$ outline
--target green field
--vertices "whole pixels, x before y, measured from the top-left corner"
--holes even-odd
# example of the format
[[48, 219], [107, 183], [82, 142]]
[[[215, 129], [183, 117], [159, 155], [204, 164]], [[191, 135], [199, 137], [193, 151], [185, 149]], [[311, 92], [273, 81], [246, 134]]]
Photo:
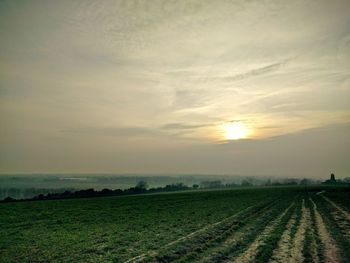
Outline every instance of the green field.
[[321, 188], [288, 187], [284, 188], [259, 188], [184, 192], [100, 198], [21, 202], [0, 204], [0, 262], [14, 262], [270, 262], [329, 262], [350, 262], [350, 217], [349, 190], [344, 188]]

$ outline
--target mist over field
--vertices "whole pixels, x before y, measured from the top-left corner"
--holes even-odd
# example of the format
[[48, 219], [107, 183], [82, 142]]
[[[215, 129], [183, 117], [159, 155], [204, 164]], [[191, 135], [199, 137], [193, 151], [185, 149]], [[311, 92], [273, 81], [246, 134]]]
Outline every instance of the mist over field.
[[[101, 174], [33, 174], [17, 174], [15, 175], [2, 175], [0, 178], [0, 200], [6, 197], [11, 197], [16, 199], [31, 198], [40, 194], [55, 193], [62, 193], [67, 190], [70, 191], [86, 189], [92, 189], [97, 190], [108, 189], [112, 190], [117, 189], [125, 189], [136, 186], [141, 181], [146, 181], [148, 188], [162, 187], [169, 185], [183, 184], [190, 187], [196, 185], [208, 188], [205, 183], [217, 182], [215, 186], [209, 188], [218, 188], [226, 185], [235, 186], [239, 186], [247, 182], [252, 185], [259, 186], [264, 185], [268, 182], [273, 183], [292, 183], [290, 182], [300, 183], [301, 178], [292, 178], [261, 176], [237, 176], [203, 175], [160, 175], [156, 176], [152, 175], [132, 174], [125, 175]], [[316, 180], [312, 183], [320, 182]]]
[[8, 196], [18, 199], [23, 198], [30, 198], [40, 194], [45, 194], [55, 192], [60, 193], [66, 190], [79, 190], [92, 188], [96, 190], [109, 189], [124, 189], [134, 187], [139, 181], [143, 181], [147, 182], [148, 187], [161, 187], [172, 184], [181, 183], [190, 186], [205, 181], [212, 180], [219, 180], [223, 183], [241, 183], [242, 177], [205, 176], [201, 175], [202, 176], [185, 175], [181, 176], [177, 175], [167, 176], [140, 175], [140, 174], [133, 175], [79, 174], [63, 174], [49, 175], [45, 174], [27, 175], [2, 175], [0, 178], [0, 199], [3, 199]]

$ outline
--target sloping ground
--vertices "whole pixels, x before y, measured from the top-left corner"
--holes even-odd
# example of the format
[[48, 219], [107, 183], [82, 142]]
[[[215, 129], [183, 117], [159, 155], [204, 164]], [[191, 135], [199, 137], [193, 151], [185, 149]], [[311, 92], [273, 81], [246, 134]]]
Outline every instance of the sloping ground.
[[249, 246], [252, 239], [257, 238], [258, 234], [265, 229], [269, 229], [269, 225], [272, 220], [278, 215], [279, 209], [275, 209], [279, 206], [277, 204], [273, 204], [271, 208], [264, 211], [260, 211], [255, 217], [251, 218], [245, 218], [242, 224], [242, 227], [238, 229], [235, 233], [230, 236], [221, 244], [203, 253], [204, 257], [198, 257], [200, 258], [199, 262], [217, 262], [228, 261], [236, 255], [245, 250]]
[[[227, 191], [215, 191], [118, 198], [56, 202], [43, 202], [0, 205], [0, 262], [8, 263], [17, 262], [126, 262], [193, 262], [210, 263], [233, 262], [237, 263], [252, 262], [289, 263], [326, 262], [331, 263], [350, 262], [350, 232], [349, 207], [345, 198], [348, 194], [345, 190], [328, 193], [328, 189], [284, 188], [269, 188], [257, 190]], [[40, 243], [44, 238], [45, 246]], [[63, 241], [66, 246], [62, 247]]]
[[[177, 240], [185, 241], [181, 238], [238, 213], [263, 201], [268, 203], [284, 193], [278, 189], [253, 189], [249, 190], [231, 189], [229, 190], [218, 190], [131, 196], [119, 197], [26, 202], [0, 204], [0, 262], [9, 263], [18, 262], [122, 262], [160, 248]], [[227, 227], [226, 223], [221, 225]]]
[[262, 232], [250, 245], [244, 252], [233, 260], [227, 262], [240, 263], [249, 262], [255, 259], [256, 256], [258, 252], [258, 248], [262, 245], [264, 244], [264, 240], [269, 236], [270, 236], [272, 232], [277, 225], [281, 223], [281, 221], [286, 214], [290, 210], [294, 203], [292, 203], [289, 207], [284, 210], [282, 214], [277, 217], [272, 223], [265, 228]]
[[324, 196], [321, 196], [328, 202], [327, 206], [331, 211], [331, 213], [335, 222], [346, 239], [350, 242], [350, 213], [344, 208], [332, 201], [328, 198]]
[[[202, 235], [203, 236], [207, 236], [208, 234], [212, 234], [216, 233], [218, 235], [223, 235], [235, 228], [240, 223], [235, 219], [245, 216], [251, 216], [258, 213], [258, 210], [262, 209], [266, 209], [268, 207], [266, 202], [261, 202], [259, 205], [251, 206], [238, 213], [233, 215], [218, 222], [208, 225], [185, 236], [175, 240], [161, 247], [162, 250], [165, 250], [170, 247], [175, 246], [182, 243], [190, 242], [196, 239], [200, 239]], [[149, 251], [149, 252], [137, 256], [126, 261], [124, 263], [133, 262], [141, 262], [150, 257], [158, 257], [158, 251]]]
[[[204, 228], [200, 232], [185, 238], [182, 244], [172, 244], [168, 247], [162, 248], [158, 251], [143, 257], [140, 261], [145, 262], [229, 262], [238, 263], [259, 262], [282, 263], [313, 262], [317, 263], [322, 262], [332, 263], [349, 262], [348, 252], [350, 248], [344, 240], [349, 240], [350, 228], [346, 210], [328, 198], [324, 198], [322, 194], [304, 192], [293, 199], [275, 200], [269, 203], [265, 203], [252, 207], [238, 215], [228, 218], [228, 221], [234, 220], [235, 224], [225, 226], [225, 222], [219, 222], [210, 228]], [[335, 225], [338, 232], [334, 232], [331, 224]], [[320, 205], [323, 211], [318, 210]], [[313, 199], [317, 199], [317, 204]], [[342, 238], [343, 242], [338, 241]]]
[[274, 210], [272, 206], [276, 204], [276, 200], [272, 202], [263, 202], [225, 220], [199, 230], [187, 237], [175, 242], [172, 242], [156, 252], [148, 253], [148, 256], [141, 258], [141, 260], [136, 260], [137, 263], [138, 261], [145, 262], [165, 262], [184, 261], [182, 262], [191, 261], [200, 258], [206, 251], [214, 248], [229, 238], [238, 234], [237, 230], [244, 226], [243, 219], [254, 222], [259, 216], [266, 219], [269, 214], [268, 211]]
[[[153, 262], [218, 262], [229, 261], [235, 258], [239, 253], [245, 251], [249, 245], [248, 251], [252, 255], [258, 251], [252, 248], [257, 248], [266, 236], [267, 237], [282, 220], [286, 221], [290, 217], [292, 208], [294, 205], [292, 198], [286, 198], [283, 202], [277, 200], [254, 207], [251, 210], [231, 218], [229, 222], [222, 222], [211, 229], [207, 228], [197, 235], [190, 237], [179, 244], [172, 244], [172, 246], [162, 248], [153, 256], [150, 252], [148, 256], [134, 261]], [[264, 233], [263, 238], [258, 235], [262, 232]], [[255, 243], [251, 244], [255, 239]]]
[[326, 196], [322, 195], [323, 198], [329, 203], [339, 212], [340, 212], [345, 219], [350, 222], [350, 213], [343, 208], [339, 205], [332, 201], [328, 198]]
[[[306, 230], [309, 222], [309, 212], [305, 205], [305, 201], [303, 198], [301, 208], [299, 212], [298, 219], [296, 214], [294, 214], [288, 223], [286, 229], [283, 233], [277, 247], [273, 252], [270, 262], [301, 262], [304, 260], [303, 256], [302, 251], [305, 235]], [[293, 230], [293, 225], [295, 227]]]
[[[347, 216], [347, 212], [340, 204], [336, 204], [333, 200], [328, 199], [322, 195], [314, 199], [320, 215], [323, 219], [326, 229], [331, 237], [336, 248], [336, 253], [338, 262], [350, 262], [350, 222]], [[324, 249], [327, 250], [327, 248]]]

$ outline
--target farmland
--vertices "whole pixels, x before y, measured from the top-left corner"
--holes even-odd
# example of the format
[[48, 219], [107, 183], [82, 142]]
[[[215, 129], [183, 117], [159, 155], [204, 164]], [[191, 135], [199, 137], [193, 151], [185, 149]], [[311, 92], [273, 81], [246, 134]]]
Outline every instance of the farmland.
[[0, 204], [0, 262], [350, 262], [350, 191], [345, 188], [319, 187], [278, 187], [274, 188], [255, 188], [224, 190], [199, 191], [99, 198], [5, 203]]

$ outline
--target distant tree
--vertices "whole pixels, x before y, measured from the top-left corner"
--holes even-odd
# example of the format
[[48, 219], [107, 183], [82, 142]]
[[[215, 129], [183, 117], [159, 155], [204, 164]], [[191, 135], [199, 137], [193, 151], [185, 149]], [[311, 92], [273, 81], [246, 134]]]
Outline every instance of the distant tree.
[[115, 189], [114, 191], [113, 189], [113, 194], [115, 195], [119, 195], [123, 194], [123, 190], [119, 189]]
[[234, 183], [228, 183], [224, 186], [227, 187], [235, 187], [240, 186], [238, 184]]
[[135, 188], [140, 189], [146, 190], [148, 187], [148, 186], [147, 182], [146, 182], [142, 180], [140, 181], [136, 184]]
[[197, 189], [199, 188], [199, 185], [197, 184], [193, 184], [192, 188]]
[[310, 180], [306, 178], [304, 178], [300, 181], [300, 185], [306, 185], [310, 184]]
[[344, 179], [343, 177], [343, 182], [346, 183], [350, 183], [350, 177], [345, 177]]
[[96, 195], [96, 193], [94, 189], [92, 188], [88, 188], [90, 189], [81, 190], [74, 192], [74, 195], [77, 197], [92, 197]]
[[224, 186], [220, 180], [216, 180], [212, 181], [204, 181], [200, 183], [201, 187], [204, 188], [220, 188]]
[[182, 183], [177, 183], [175, 184], [170, 184], [165, 186], [165, 188], [162, 188], [166, 191], [171, 191], [186, 190], [190, 188]]
[[113, 191], [109, 189], [105, 188], [101, 190], [100, 194], [103, 195], [109, 195], [113, 194]]
[[[76, 198], [99, 197], [104, 196], [114, 196], [123, 195], [140, 194], [158, 192], [172, 191], [176, 191], [189, 190], [194, 188], [198, 188], [198, 185], [195, 185], [192, 187], [187, 186], [183, 183], [179, 183], [167, 185], [164, 187], [160, 187], [148, 189], [148, 184], [144, 181], [139, 181], [135, 187], [131, 187], [127, 189], [121, 190], [123, 189], [117, 189], [113, 190], [105, 188], [99, 191], [92, 188], [88, 189], [78, 190], [73, 192], [67, 190], [63, 192], [59, 193], [54, 193], [40, 194], [31, 198], [27, 199], [20, 199], [23, 200], [51, 200], [55, 199]], [[10, 197], [8, 197], [3, 200], [3, 202], [7, 202], [16, 201], [16, 200]]]
[[242, 181], [241, 186], [246, 186], [244, 187], [248, 186], [252, 186], [253, 185], [251, 181], [252, 180], [245, 179], [243, 180]]
[[5, 198], [4, 201], [6, 202], [10, 202], [15, 201], [15, 199], [9, 196]]

